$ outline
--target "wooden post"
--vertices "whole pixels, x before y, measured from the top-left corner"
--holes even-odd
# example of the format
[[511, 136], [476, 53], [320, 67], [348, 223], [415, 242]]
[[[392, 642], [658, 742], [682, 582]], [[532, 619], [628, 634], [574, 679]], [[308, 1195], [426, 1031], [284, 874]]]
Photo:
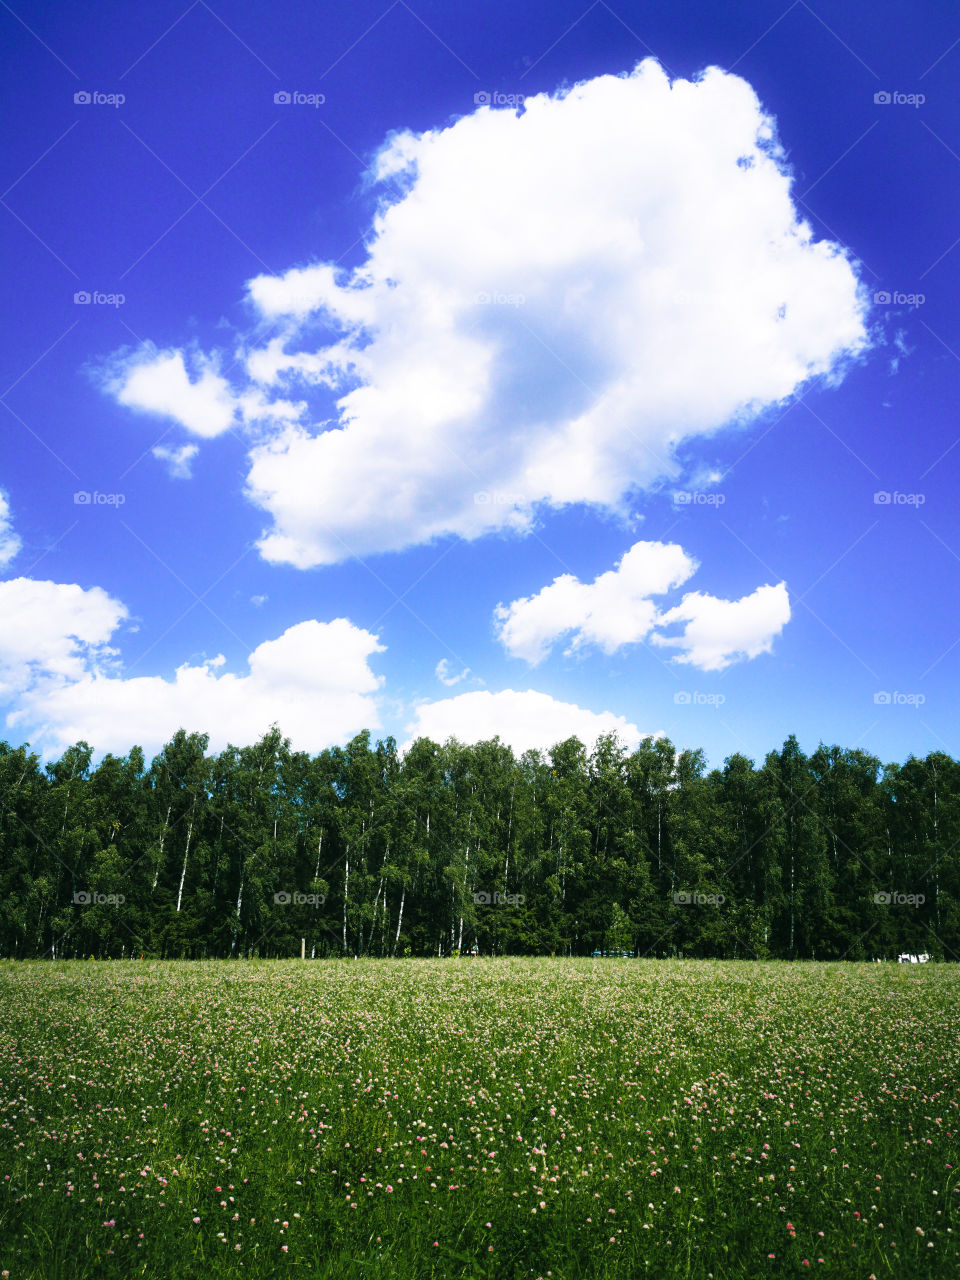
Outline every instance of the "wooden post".
[[301, 937], [301, 960], [304, 961], [305, 959], [305, 939]]

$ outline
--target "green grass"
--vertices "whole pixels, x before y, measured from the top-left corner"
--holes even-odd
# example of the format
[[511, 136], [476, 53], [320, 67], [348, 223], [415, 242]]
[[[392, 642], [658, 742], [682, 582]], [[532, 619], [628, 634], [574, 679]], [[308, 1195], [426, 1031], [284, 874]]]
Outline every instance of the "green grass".
[[960, 971], [956, 966], [466, 959], [438, 962], [0, 963], [0, 1272], [14, 1280], [150, 1276], [489, 1277], [493, 1278], [776, 1277], [816, 1272], [846, 1279], [959, 1275]]

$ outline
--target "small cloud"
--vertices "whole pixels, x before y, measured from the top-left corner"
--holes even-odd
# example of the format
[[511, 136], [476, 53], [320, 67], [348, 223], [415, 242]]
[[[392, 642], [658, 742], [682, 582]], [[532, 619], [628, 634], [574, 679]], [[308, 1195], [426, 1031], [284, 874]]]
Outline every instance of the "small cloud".
[[721, 599], [699, 591], [686, 594], [678, 606], [661, 615], [658, 626], [662, 627], [677, 623], [686, 623], [680, 634], [668, 636], [656, 631], [651, 637], [654, 644], [678, 649], [675, 659], [677, 663], [694, 665], [704, 671], [721, 671], [732, 663], [770, 652], [774, 641], [791, 617], [789, 597], [785, 582], [774, 585], [765, 585], [736, 601]]
[[651, 597], [661, 595], [684, 583], [699, 566], [679, 545], [641, 540], [629, 549], [613, 569], [600, 575], [591, 583], [584, 583], [570, 573], [560, 576], [534, 596], [517, 599], [507, 606], [500, 604], [494, 614], [498, 637], [509, 654], [535, 665], [543, 660], [560, 637], [570, 635], [567, 655], [593, 644], [609, 655], [626, 645], [643, 641], [658, 621], [658, 610]]
[[470, 674], [470, 670], [467, 666], [458, 674], [451, 674], [450, 666], [447, 659], [441, 659], [438, 663], [435, 669], [435, 674], [440, 681], [447, 686], [452, 686], [460, 682]]
[[[536, 665], [546, 657], [561, 636], [570, 636], [566, 656], [594, 645], [609, 656], [628, 645], [644, 641], [679, 650], [673, 660], [709, 670], [721, 670], [732, 663], [770, 652], [773, 642], [791, 616], [786, 584], [762, 586], [740, 600], [724, 600], [698, 591], [686, 594], [678, 605], [662, 613], [651, 597], [667, 594], [687, 581], [700, 567], [677, 543], [637, 542], [612, 569], [586, 584], [568, 572], [536, 594], [496, 607], [495, 621], [498, 637], [509, 654]], [[680, 634], [664, 635], [663, 629], [679, 623], [687, 623]]]
[[904, 331], [898, 330], [894, 335], [893, 340], [893, 344], [896, 349], [898, 354], [890, 359], [889, 366], [889, 370], [892, 376], [897, 374], [899, 370], [901, 359], [910, 356], [913, 352], [914, 348], [908, 347], [905, 337]]
[[723, 480], [725, 472], [717, 468], [702, 466], [689, 478], [688, 488], [694, 490], [705, 490], [711, 488]]
[[158, 445], [151, 450], [153, 456], [159, 460], [167, 464], [169, 475], [173, 478], [180, 478], [187, 479], [192, 477], [192, 461], [199, 451], [199, 447], [193, 443], [176, 448]]
[[254, 607], [259, 608], [267, 602], [269, 598], [266, 594], [262, 595], [255, 595], [250, 598], [250, 603], [254, 605]]
[[191, 433], [204, 438], [212, 438], [229, 429], [234, 423], [238, 406], [231, 387], [220, 374], [218, 358], [179, 350], [158, 350], [149, 342], [133, 353], [119, 353], [100, 374], [104, 388], [121, 404], [140, 412], [174, 420]]

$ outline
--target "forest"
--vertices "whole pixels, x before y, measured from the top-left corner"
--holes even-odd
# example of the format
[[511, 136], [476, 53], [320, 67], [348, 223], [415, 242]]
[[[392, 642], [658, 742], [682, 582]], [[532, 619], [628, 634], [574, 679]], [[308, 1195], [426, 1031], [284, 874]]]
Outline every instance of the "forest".
[[806, 756], [792, 736], [759, 765], [738, 753], [709, 770], [703, 753], [649, 737], [632, 752], [608, 735], [589, 749], [576, 738], [518, 756], [497, 738], [472, 745], [418, 739], [401, 754], [393, 738], [374, 742], [368, 732], [314, 755], [295, 751], [276, 726], [254, 745], [209, 752], [207, 735], [178, 731], [149, 764], [140, 748], [100, 758], [82, 741], [46, 765], [27, 747], [0, 743], [0, 959], [299, 957], [303, 938], [307, 957], [624, 954], [642, 956], [865, 960], [910, 951], [954, 961], [960, 949], [960, 764], [942, 752], [887, 765], [865, 751], [823, 746]]

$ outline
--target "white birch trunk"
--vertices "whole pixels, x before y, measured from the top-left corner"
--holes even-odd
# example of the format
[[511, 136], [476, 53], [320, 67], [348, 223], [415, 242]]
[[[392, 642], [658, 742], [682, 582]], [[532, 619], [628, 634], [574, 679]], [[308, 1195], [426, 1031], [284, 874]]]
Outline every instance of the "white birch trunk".
[[155, 889], [158, 881], [159, 870], [163, 860], [163, 853], [165, 838], [172, 806], [168, 806], [160, 836], [159, 845], [159, 858], [155, 870], [155, 874], [152, 887], [151, 892]]
[[181, 907], [183, 889], [187, 870], [190, 844], [192, 836], [193, 818], [192, 813], [188, 828], [188, 833], [186, 842], [184, 859], [178, 892], [178, 898], [176, 910], [179, 914]]
[[345, 956], [347, 953], [347, 916], [348, 894], [350, 865], [349, 860], [349, 845], [348, 847], [345, 862], [345, 873], [342, 928], [342, 949]]
[[402, 889], [396, 931], [393, 948], [393, 955], [395, 955], [398, 944], [401, 931], [402, 920], [405, 898], [405, 885]]

